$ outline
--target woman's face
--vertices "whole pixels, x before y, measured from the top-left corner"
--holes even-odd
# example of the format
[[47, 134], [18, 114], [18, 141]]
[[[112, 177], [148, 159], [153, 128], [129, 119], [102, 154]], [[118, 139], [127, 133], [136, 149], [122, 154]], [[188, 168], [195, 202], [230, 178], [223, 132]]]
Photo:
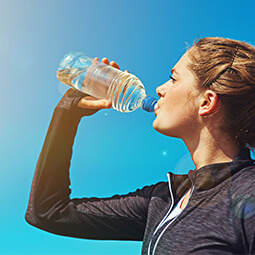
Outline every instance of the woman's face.
[[195, 78], [191, 71], [188, 68], [188, 64], [191, 63], [187, 53], [185, 53], [172, 70], [172, 78], [164, 84], [158, 87], [156, 90], [160, 98], [158, 102], [158, 109], [155, 110], [155, 115], [157, 116], [153, 123], [153, 127], [159, 132], [165, 135], [174, 137], [178, 137], [184, 139], [186, 135], [190, 135], [197, 126], [199, 120], [198, 109], [199, 104], [198, 99], [199, 93], [195, 86], [196, 84]]

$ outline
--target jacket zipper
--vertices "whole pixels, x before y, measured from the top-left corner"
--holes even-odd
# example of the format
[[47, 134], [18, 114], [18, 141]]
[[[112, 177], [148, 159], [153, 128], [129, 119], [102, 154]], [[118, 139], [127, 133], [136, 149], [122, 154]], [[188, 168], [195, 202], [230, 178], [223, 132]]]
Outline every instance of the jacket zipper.
[[[150, 252], [152, 240], [157, 231], [159, 230], [165, 220], [168, 216], [172, 209], [174, 203], [172, 189], [171, 190], [171, 185], [170, 174], [169, 173], [167, 174], [168, 178], [168, 182], [170, 194], [171, 200], [171, 205], [169, 209], [164, 217], [158, 225], [154, 232], [153, 232], [148, 248], [148, 250], [147, 254], [150, 255]], [[154, 252], [154, 249], [153, 250]]]
[[[152, 236], [153, 237], [156, 233], [159, 228], [163, 225], [164, 221], [170, 213], [173, 205], [174, 200], [173, 199], [173, 195], [171, 187], [171, 182], [169, 172], [168, 174], [169, 188], [172, 201], [171, 206], [169, 210], [166, 215], [160, 223], [157, 228], [154, 232]], [[185, 207], [182, 212], [167, 224], [166, 226], [162, 231], [158, 237], [154, 245], [153, 252], [152, 250], [152, 255], [154, 255], [156, 250], [157, 245], [161, 237], [167, 229], [182, 213], [185, 209]], [[194, 188], [194, 186], [193, 185], [189, 199], [192, 195]], [[150, 250], [149, 248], [148, 250], [148, 255], [150, 255]], [[149, 245], [149, 247], [150, 248], [152, 240], [152, 238]]]

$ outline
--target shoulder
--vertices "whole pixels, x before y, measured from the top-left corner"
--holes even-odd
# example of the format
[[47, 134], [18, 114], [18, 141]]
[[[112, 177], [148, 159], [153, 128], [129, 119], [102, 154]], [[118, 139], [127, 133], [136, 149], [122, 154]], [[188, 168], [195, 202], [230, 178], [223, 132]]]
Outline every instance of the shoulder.
[[158, 183], [148, 186], [143, 187], [142, 190], [150, 193], [152, 197], [153, 196], [155, 196], [159, 195], [157, 196], [164, 195], [166, 193], [170, 194], [169, 193], [169, 189], [168, 182], [158, 182]]
[[152, 200], [158, 199], [166, 201], [170, 197], [169, 194], [169, 187], [168, 182], [159, 182], [157, 183], [149, 186], [145, 186], [141, 189], [136, 190], [136, 195], [141, 196], [148, 199], [148, 203], [149, 202]]
[[232, 177], [232, 183], [231, 187], [232, 187], [234, 193], [248, 193], [254, 195], [255, 198], [255, 191], [254, 187], [255, 183], [255, 167], [253, 164], [242, 169]]
[[242, 169], [235, 175], [237, 176], [233, 176], [231, 184], [231, 191], [232, 209], [236, 216], [240, 218], [248, 218], [254, 215], [255, 203], [255, 168], [254, 166], [250, 166]]

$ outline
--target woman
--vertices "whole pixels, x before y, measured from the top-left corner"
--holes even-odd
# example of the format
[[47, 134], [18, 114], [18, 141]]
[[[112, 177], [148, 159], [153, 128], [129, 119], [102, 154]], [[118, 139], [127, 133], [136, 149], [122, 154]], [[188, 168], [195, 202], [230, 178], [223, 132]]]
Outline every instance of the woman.
[[[26, 220], [31, 224], [46, 231], [62, 235], [92, 239], [137, 240], [143, 241], [142, 254], [255, 254], [255, 168], [250, 156], [250, 148], [255, 145], [254, 117], [255, 111], [255, 48], [243, 42], [220, 38], [205, 38], [196, 42], [183, 56], [172, 70], [172, 78], [156, 90], [160, 97], [153, 126], [159, 132], [168, 136], [181, 138], [188, 147], [196, 168], [187, 175], [168, 174], [169, 181], [155, 184], [125, 195], [102, 199], [96, 198], [70, 199], [69, 169], [74, 138], [81, 117], [93, 114], [99, 109], [112, 107], [107, 100], [96, 100], [77, 91], [69, 90], [56, 107], [36, 169], [26, 216]], [[119, 68], [114, 61], [110, 65]], [[109, 64], [107, 58], [102, 61]]]

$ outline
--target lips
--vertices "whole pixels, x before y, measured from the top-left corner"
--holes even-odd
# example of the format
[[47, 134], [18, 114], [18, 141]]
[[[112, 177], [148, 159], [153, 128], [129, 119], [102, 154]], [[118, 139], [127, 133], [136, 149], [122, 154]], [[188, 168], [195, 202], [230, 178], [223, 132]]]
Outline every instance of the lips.
[[154, 107], [154, 112], [156, 116], [156, 112], [159, 108], [158, 104], [156, 103]]

